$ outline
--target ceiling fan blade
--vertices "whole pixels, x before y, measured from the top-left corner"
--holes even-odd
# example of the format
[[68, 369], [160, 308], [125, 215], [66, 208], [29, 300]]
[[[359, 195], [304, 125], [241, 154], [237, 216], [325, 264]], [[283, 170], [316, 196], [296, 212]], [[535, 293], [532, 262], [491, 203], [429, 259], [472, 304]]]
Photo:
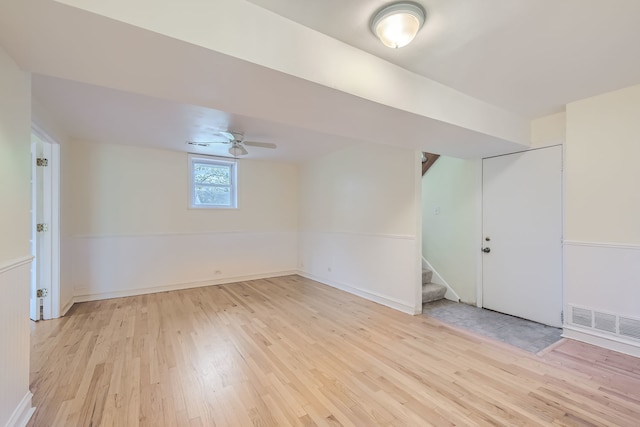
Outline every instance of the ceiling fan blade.
[[236, 139], [236, 137], [233, 133], [226, 131], [219, 131], [218, 134], [226, 138], [230, 141], [232, 141]]
[[187, 144], [197, 146], [201, 146], [205, 147], [210, 145], [213, 144], [230, 144], [230, 142], [228, 141], [186, 141]]
[[273, 143], [257, 142], [248, 141], [244, 141], [243, 144], [247, 146], [257, 147], [273, 149], [277, 148], [277, 145]]

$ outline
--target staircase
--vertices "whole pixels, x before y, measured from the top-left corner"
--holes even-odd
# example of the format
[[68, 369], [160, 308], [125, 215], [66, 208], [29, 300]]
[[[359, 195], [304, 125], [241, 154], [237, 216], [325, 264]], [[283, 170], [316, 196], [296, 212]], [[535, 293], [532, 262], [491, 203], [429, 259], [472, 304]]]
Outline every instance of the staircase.
[[428, 269], [423, 267], [422, 274], [422, 304], [438, 300], [443, 299], [446, 293], [447, 289], [445, 286], [434, 283], [431, 283], [433, 272]]
[[440, 156], [441, 155], [426, 152], [422, 152], [422, 175], [423, 177], [428, 170], [435, 162]]
[[[431, 282], [433, 275], [433, 271], [425, 267], [423, 262], [422, 277], [422, 304], [443, 299], [447, 291], [445, 286]], [[422, 152], [422, 175], [424, 176], [428, 170], [436, 161], [441, 155], [426, 152]]]

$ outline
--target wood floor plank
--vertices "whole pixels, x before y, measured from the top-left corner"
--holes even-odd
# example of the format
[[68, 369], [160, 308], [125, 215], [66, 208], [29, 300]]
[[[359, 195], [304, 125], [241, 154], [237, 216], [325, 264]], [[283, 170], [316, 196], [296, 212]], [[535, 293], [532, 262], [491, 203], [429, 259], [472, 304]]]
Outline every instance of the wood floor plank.
[[640, 359], [566, 340], [538, 356], [446, 325], [432, 318], [410, 316], [296, 275], [283, 277], [78, 304], [64, 318], [32, 324], [31, 388], [36, 411], [29, 426], [350, 426], [637, 426], [640, 418]]

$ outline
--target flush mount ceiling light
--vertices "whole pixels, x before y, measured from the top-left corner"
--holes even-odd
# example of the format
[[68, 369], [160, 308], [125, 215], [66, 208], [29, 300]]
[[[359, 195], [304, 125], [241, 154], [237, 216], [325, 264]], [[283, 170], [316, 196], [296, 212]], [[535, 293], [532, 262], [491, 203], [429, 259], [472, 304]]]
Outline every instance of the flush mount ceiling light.
[[388, 5], [376, 13], [371, 22], [371, 30], [381, 41], [384, 45], [393, 48], [399, 48], [407, 45], [412, 41], [424, 23], [425, 17], [424, 9], [418, 4], [407, 2], [401, 2]]

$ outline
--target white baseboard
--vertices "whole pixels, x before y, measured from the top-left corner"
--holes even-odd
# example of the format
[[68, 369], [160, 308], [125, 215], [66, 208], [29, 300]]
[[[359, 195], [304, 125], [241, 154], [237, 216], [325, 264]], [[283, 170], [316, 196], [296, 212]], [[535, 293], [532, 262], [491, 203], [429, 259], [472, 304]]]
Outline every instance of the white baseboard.
[[569, 325], [564, 325], [562, 336], [566, 338], [572, 339], [590, 344], [614, 351], [637, 357], [640, 357], [640, 343], [634, 343], [623, 341], [615, 337], [598, 333], [597, 331], [587, 330]]
[[447, 289], [445, 296], [446, 299], [457, 302], [460, 302], [460, 297], [455, 291], [448, 283], [426, 259], [422, 256], [422, 264], [433, 272], [432, 283], [440, 284], [446, 287]]
[[376, 293], [360, 289], [347, 284], [323, 278], [307, 272], [299, 270], [297, 274], [301, 276], [327, 285], [366, 299], [411, 315], [416, 315], [421, 314], [422, 310], [421, 305], [418, 311], [416, 308], [405, 303]]
[[33, 395], [31, 392], [27, 392], [23, 398], [20, 403], [16, 408], [6, 424], [6, 427], [25, 427], [29, 421], [36, 409], [32, 406], [32, 399]]
[[296, 270], [281, 271], [242, 276], [226, 277], [228, 278], [205, 280], [203, 281], [180, 283], [160, 286], [101, 293], [93, 293], [78, 295], [73, 298], [73, 303], [93, 301], [133, 296], [156, 293], [179, 290], [225, 284], [251, 280], [255, 280], [292, 275], [298, 274]]
[[60, 317], [62, 317], [66, 315], [76, 301], [75, 302], [75, 297], [72, 297], [62, 308], [60, 311]]

